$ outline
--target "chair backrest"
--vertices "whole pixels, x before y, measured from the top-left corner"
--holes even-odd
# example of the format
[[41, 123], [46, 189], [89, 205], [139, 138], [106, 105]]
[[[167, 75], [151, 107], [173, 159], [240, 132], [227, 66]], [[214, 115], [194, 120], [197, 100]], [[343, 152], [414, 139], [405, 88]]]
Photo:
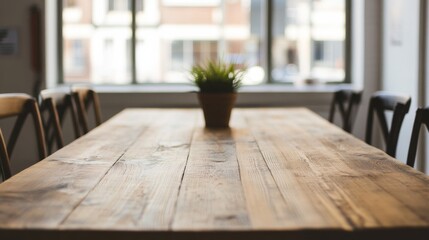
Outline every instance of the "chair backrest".
[[88, 113], [89, 107], [92, 104], [94, 113], [95, 121], [96, 126], [98, 126], [102, 123], [101, 116], [101, 110], [99, 101], [97, 93], [89, 87], [85, 86], [72, 86], [71, 90], [73, 99], [76, 105], [80, 124], [84, 133], [89, 132]]
[[415, 118], [411, 137], [410, 142], [407, 160], [407, 165], [414, 167], [416, 154], [418, 143], [419, 135], [421, 127], [421, 125], [425, 125], [427, 130], [429, 130], [429, 108], [420, 108], [418, 109], [417, 109]]
[[17, 140], [22, 128], [28, 115], [32, 116], [35, 131], [37, 138], [37, 142], [39, 154], [39, 161], [47, 157], [47, 153], [45, 141], [45, 137], [43, 127], [39, 110], [36, 100], [30, 96], [26, 94], [0, 94], [0, 119], [11, 117], [17, 117], [16, 121], [11, 133], [7, 146], [7, 151], [11, 159], [13, 151]]
[[[404, 119], [409, 110], [411, 102], [411, 97], [387, 92], [381, 92], [381, 91], [373, 94], [371, 98], [369, 106], [366, 130], [366, 135], [365, 139], [368, 144], [371, 144], [372, 138], [373, 118], [374, 112], [376, 112], [380, 125], [382, 133], [383, 138], [386, 144], [386, 153], [395, 158], [396, 154], [397, 142], [398, 142], [400, 130]], [[388, 124], [385, 114], [386, 111], [393, 111], [393, 115], [390, 129], [389, 131]]]
[[3, 181], [11, 177], [11, 173], [9, 160], [6, 144], [1, 130], [0, 128], [0, 167], [2, 178]]
[[338, 107], [339, 112], [341, 117], [343, 127], [342, 128], [346, 131], [350, 133], [352, 130], [355, 118], [361, 101], [362, 91], [350, 90], [340, 90], [335, 92], [331, 105], [329, 119], [330, 123], [334, 121], [336, 107]]
[[[79, 126], [78, 117], [77, 111], [75, 103], [72, 99], [70, 91], [65, 89], [48, 89], [40, 91], [40, 107], [45, 131], [45, 135], [47, 142], [47, 146], [50, 153], [52, 153], [53, 149], [53, 144], [55, 140], [58, 150], [64, 146], [64, 140], [62, 128], [66, 113], [69, 112], [71, 117], [75, 138], [79, 138], [81, 135]], [[43, 120], [43, 113], [47, 112], [48, 118]]]

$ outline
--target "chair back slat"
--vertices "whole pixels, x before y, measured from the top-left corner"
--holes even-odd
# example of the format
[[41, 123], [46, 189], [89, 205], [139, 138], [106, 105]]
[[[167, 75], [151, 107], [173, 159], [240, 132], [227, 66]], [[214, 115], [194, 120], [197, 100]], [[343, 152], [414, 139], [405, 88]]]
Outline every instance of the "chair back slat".
[[334, 121], [335, 113], [335, 109], [338, 108], [342, 122], [342, 128], [346, 131], [351, 133], [353, 126], [354, 122], [360, 103], [361, 99], [362, 91], [351, 90], [347, 90], [343, 89], [338, 91], [334, 93], [334, 97], [331, 103], [331, 105], [329, 117], [329, 121], [332, 122]]
[[[396, 155], [396, 150], [400, 132], [403, 121], [405, 117], [409, 110], [411, 102], [411, 97], [387, 92], [375, 92], [371, 98], [368, 111], [367, 124], [365, 140], [368, 144], [372, 144], [372, 135], [374, 112], [376, 112], [377, 116], [381, 129], [383, 138], [386, 144], [386, 153], [393, 157], [397, 156]], [[386, 111], [392, 111], [393, 115], [390, 130], [389, 128], [387, 119], [385, 115]]]
[[77, 112], [76, 107], [71, 95], [70, 90], [62, 89], [47, 89], [40, 92], [40, 104], [42, 112], [47, 112], [48, 118], [44, 120], [45, 132], [49, 152], [53, 151], [53, 144], [55, 141], [58, 149], [62, 148], [64, 145], [64, 138], [62, 128], [66, 113], [70, 113], [71, 119], [72, 121], [74, 134], [76, 139], [81, 136], [78, 120]]
[[24, 107], [25, 104], [28, 97], [28, 95], [24, 94], [0, 94], [0, 103], [1, 101], [0, 110], [0, 118], [5, 118], [19, 115]]
[[421, 127], [423, 125], [425, 125], [427, 130], [429, 131], [429, 108], [418, 108], [416, 112], [416, 114], [413, 126], [410, 142], [407, 159], [407, 165], [414, 167], [417, 150], [418, 143]]
[[99, 103], [98, 95], [95, 91], [90, 88], [86, 86], [72, 86], [72, 96], [76, 106], [81, 127], [84, 133], [88, 133], [90, 129], [88, 119], [88, 112], [91, 105], [93, 106], [93, 110], [95, 121], [96, 126], [99, 126], [102, 122], [100, 102]]
[[11, 172], [9, 158], [6, 145], [2, 131], [0, 130], [0, 168], [2, 176], [2, 179], [3, 181], [11, 177]]
[[41, 160], [47, 157], [46, 142], [40, 113], [39, 108], [35, 99], [30, 96], [26, 94], [0, 94], [0, 118], [17, 117], [15, 124], [10, 135], [9, 140], [6, 147], [8, 158], [11, 158], [18, 138], [21, 132], [23, 126], [28, 115], [32, 118], [36, 136], [39, 155], [38, 159]]

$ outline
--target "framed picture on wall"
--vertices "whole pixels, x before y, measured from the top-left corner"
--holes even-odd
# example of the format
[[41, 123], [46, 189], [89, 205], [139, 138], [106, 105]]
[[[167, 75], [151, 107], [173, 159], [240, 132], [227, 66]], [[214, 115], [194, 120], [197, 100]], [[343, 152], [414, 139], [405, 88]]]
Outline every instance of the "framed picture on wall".
[[8, 28], [0, 27], [0, 56], [6, 56], [17, 55], [18, 51], [18, 32], [16, 28]]

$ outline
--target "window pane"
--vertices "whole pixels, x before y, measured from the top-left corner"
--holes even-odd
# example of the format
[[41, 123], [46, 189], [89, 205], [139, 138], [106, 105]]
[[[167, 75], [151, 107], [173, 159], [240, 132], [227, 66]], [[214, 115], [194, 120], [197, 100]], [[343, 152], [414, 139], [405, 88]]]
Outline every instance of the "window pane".
[[130, 0], [94, 0], [90, 1], [86, 0], [66, 0], [63, 5], [63, 57], [64, 79], [65, 83], [76, 82], [86, 82], [106, 84], [114, 83], [117, 84], [124, 84], [131, 83], [131, 63], [130, 59], [131, 49], [131, 23]]
[[345, 34], [345, 0], [274, 0], [273, 42], [272, 49], [273, 62], [272, 77], [274, 81], [289, 82], [293, 82], [308, 78], [313, 78], [323, 81], [344, 81], [345, 73], [345, 54], [344, 50]]
[[[212, 0], [208, 1], [186, 0], [63, 0], [63, 65], [65, 82], [88, 82], [106, 84], [127, 84], [132, 82], [131, 50], [136, 52], [136, 81], [141, 83], [150, 82], [185, 83], [189, 82], [188, 73], [192, 65], [204, 63], [208, 60], [222, 59], [249, 68], [244, 80], [244, 84], [257, 84], [263, 82], [268, 77], [261, 66], [265, 66], [266, 45], [264, 41], [266, 33], [264, 24], [266, 0]], [[271, 77], [274, 81], [285, 82], [293, 82], [308, 78], [314, 78], [324, 81], [344, 81], [345, 71], [345, 0], [273, 0], [272, 51], [272, 62]], [[136, 48], [132, 49], [131, 39], [132, 1], [135, 1], [137, 26], [136, 33]]]
[[190, 82], [187, 73], [194, 64], [203, 63], [210, 59], [215, 60], [219, 58], [236, 63], [242, 66], [246, 65], [251, 71], [257, 70], [260, 74], [246, 77], [245, 83], [254, 84], [262, 82], [264, 78], [264, 73], [261, 67], [261, 48], [260, 48], [263, 30], [261, 26], [261, 19], [262, 13], [261, 0], [220, 0], [206, 1], [184, 0], [160, 0], [158, 1], [143, 1], [142, 10], [137, 12], [137, 47], [136, 52], [137, 82], [166, 82], [170, 83], [181, 82]]

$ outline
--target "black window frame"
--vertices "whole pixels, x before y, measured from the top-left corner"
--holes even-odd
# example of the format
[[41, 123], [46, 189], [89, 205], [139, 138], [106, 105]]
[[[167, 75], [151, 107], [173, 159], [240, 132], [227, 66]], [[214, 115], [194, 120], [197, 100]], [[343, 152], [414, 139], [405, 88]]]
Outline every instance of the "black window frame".
[[[265, 57], [266, 58], [261, 60], [264, 66], [262, 66], [267, 73], [263, 84], [293, 84], [293, 83], [274, 81], [271, 73], [273, 68], [272, 65], [272, 61], [273, 19], [273, 12], [274, 0], [262, 0], [264, 15], [262, 21], [262, 23], [265, 27], [263, 50]], [[326, 84], [343, 84], [352, 83], [351, 77], [352, 29], [352, 0], [345, 0], [345, 29], [344, 54], [345, 67], [344, 65], [345, 76], [344, 80], [340, 82], [326, 82]], [[131, 53], [131, 85], [140, 85], [151, 84], [149, 83], [142, 83], [137, 81], [136, 54], [136, 50], [135, 52], [137, 41], [136, 37], [137, 27], [136, 19], [137, 11], [137, 7], [136, 0], [131, 0], [131, 9], [132, 15], [131, 30], [132, 34], [131, 39], [131, 49], [135, 49]], [[62, 19], [63, 5], [63, 1], [58, 1], [57, 8], [57, 18], [58, 22], [57, 27], [58, 59], [57, 63], [58, 65], [58, 84], [65, 84], [64, 77], [63, 54], [63, 34], [62, 30], [63, 23]], [[168, 85], [172, 83], [157, 83]], [[144, 0], [142, 2], [144, 5]]]

